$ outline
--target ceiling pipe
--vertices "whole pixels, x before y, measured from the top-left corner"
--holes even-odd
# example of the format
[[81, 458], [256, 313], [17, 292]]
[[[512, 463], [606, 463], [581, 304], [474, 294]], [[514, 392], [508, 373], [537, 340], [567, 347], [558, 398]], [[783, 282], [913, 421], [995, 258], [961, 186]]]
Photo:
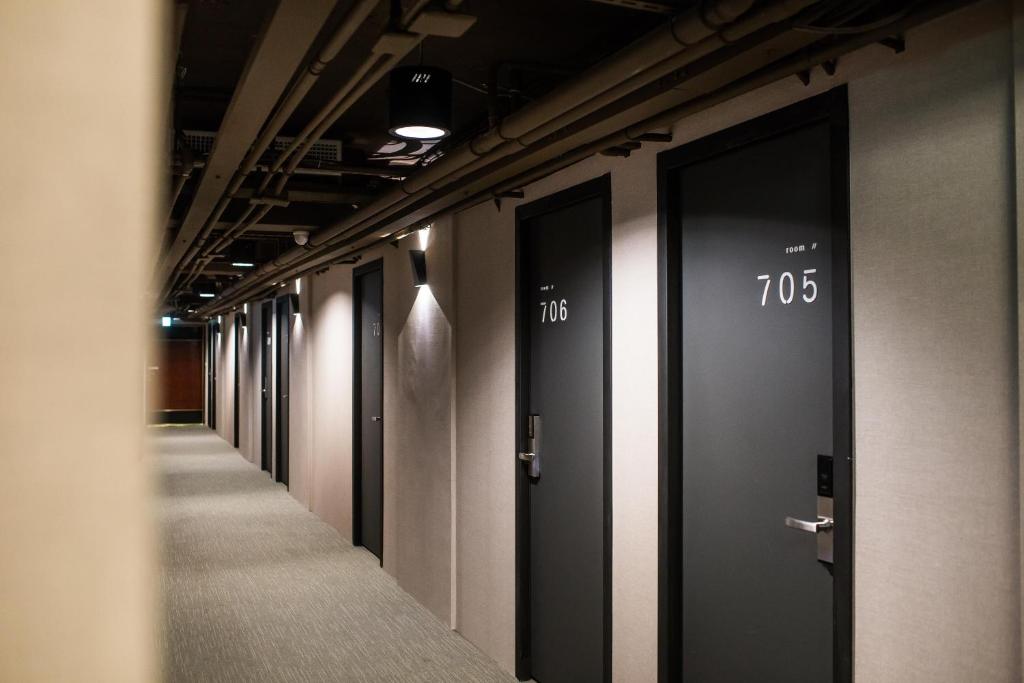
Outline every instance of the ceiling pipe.
[[[894, 32], [901, 32], [969, 3], [972, 0], [948, 0], [918, 10], [897, 21], [875, 30], [817, 50], [805, 49], [775, 65], [761, 69], [715, 91], [662, 110], [616, 132], [582, 146], [574, 151], [506, 180], [493, 184], [490, 189], [460, 200], [414, 221], [412, 226], [397, 229], [366, 244], [353, 246], [351, 242], [347, 243], [286, 270], [277, 272], [279, 279], [307, 273], [323, 267], [323, 263], [352, 256], [391, 240], [441, 216], [479, 204], [512, 189], [526, 185], [610, 147], [640, 138], [649, 131], [670, 126], [682, 119], [721, 103], [784, 78], [807, 70], [865, 46], [875, 43]], [[357, 237], [364, 237], [375, 231], [371, 229]]]
[[[428, 31], [417, 31], [417, 19], [424, 17], [437, 17], [438, 13], [422, 12], [429, 0], [421, 0], [397, 22], [400, 29], [383, 35], [373, 49], [373, 54], [357, 69], [358, 83], [353, 79], [351, 88], [343, 88], [297, 136], [275, 162], [272, 168], [273, 173], [284, 171], [277, 181], [274, 192], [281, 193], [289, 177], [315, 144], [339, 118], [373, 86], [402, 62], [429, 35]], [[453, 26], [451, 32], [443, 34], [452, 37], [459, 35], [472, 25], [472, 19], [464, 15], [451, 15], [462, 20], [462, 26]], [[269, 177], [264, 179], [260, 189], [266, 189], [270, 181]]]
[[[785, 78], [804, 72], [849, 53], [875, 43], [895, 32], [902, 32], [968, 4], [974, 0], [948, 0], [913, 13], [897, 22], [824, 48], [804, 50], [776, 64], [760, 70], [713, 92], [668, 109], [561, 156], [549, 162], [444, 208], [388, 235], [344, 252], [344, 247], [333, 250], [328, 255], [330, 259], [346, 258], [358, 255], [416, 230], [418, 226], [432, 222], [445, 215], [468, 209], [516, 188], [520, 188], [577, 163], [607, 148], [638, 137], [645, 132], [672, 125], [686, 118]], [[313, 266], [297, 272], [303, 275], [313, 271]], [[297, 277], [296, 273], [288, 270], [283, 277]]]
[[[403, 169], [365, 164], [322, 162], [315, 162], [324, 165], [310, 166], [300, 166], [296, 168], [295, 175], [302, 175], [336, 177], [341, 177], [347, 175], [358, 175], [400, 180], [405, 177]], [[258, 164], [252, 169], [256, 171], [265, 172], [269, 170], [270, 166], [263, 164]], [[193, 168], [203, 168], [207, 163], [202, 160], [194, 161]]]
[[[334, 123], [360, 98], [384, 76], [396, 66], [426, 38], [427, 33], [407, 32], [406, 27], [416, 28], [416, 21], [430, 0], [419, 0], [397, 23], [403, 30], [386, 32], [379, 38], [370, 55], [335, 95], [293, 140], [271, 166], [258, 187], [260, 193], [265, 191], [275, 174], [283, 168], [284, 172], [277, 181], [273, 194], [280, 195], [284, 190], [288, 180], [313, 146]], [[228, 192], [222, 199], [204, 231], [200, 241], [186, 257], [185, 262], [194, 256], [206, 257], [214, 250], [203, 246], [228, 205], [231, 197], [240, 187], [244, 177], [233, 183]], [[254, 220], [233, 227], [232, 239], [241, 236], [258, 221]], [[472, 19], [463, 22], [463, 31], [472, 23]]]
[[[616, 84], [626, 82], [633, 86], [650, 80], [637, 77], [644, 69], [661, 65], [669, 54], [673, 68], [711, 53], [728, 43], [749, 34], [770, 23], [783, 20], [816, 0], [785, 0], [766, 8], [745, 21], [723, 26], [726, 18], [738, 19], [752, 4], [750, 0], [721, 2], [686, 13], [670, 23], [589, 70], [570, 85], [528, 105], [506, 119], [499, 125], [447, 155], [354, 215], [313, 235], [310, 241], [312, 248], [322, 247], [358, 228], [402, 209], [438, 188], [434, 183], [441, 181], [448, 183], [523, 148], [517, 137], [538, 129], [554, 120], [562, 124], [575, 118], [572, 103], [584, 102], [614, 90], [621, 96]], [[308, 248], [289, 250], [225, 293], [232, 294], [246, 287], [257, 286], [293, 261], [308, 254]], [[668, 66], [664, 65], [654, 71], [654, 81]]]
[[156, 256], [154, 286], [164, 288], [195, 241], [229, 185], [242, 160], [300, 69], [308, 53], [336, 4], [336, 0], [279, 0], [270, 5], [224, 116], [220, 132], [216, 137], [205, 168], [178, 230], [166, 248]]
[[319, 78], [327, 64], [332, 61], [376, 7], [380, 0], [358, 0], [345, 16], [338, 28], [313, 60], [309, 63], [299, 79], [294, 83], [278, 106], [249, 151], [243, 159], [230, 184], [203, 228], [200, 234], [171, 276], [172, 281], [200, 253], [210, 234], [229, 204], [232, 195], [239, 189], [286, 122]]
[[174, 208], [184, 187], [191, 176], [194, 169], [199, 165], [191, 160], [191, 152], [189, 151], [182, 155], [183, 159], [174, 176], [175, 180], [167, 206], [167, 220], [170, 220]]

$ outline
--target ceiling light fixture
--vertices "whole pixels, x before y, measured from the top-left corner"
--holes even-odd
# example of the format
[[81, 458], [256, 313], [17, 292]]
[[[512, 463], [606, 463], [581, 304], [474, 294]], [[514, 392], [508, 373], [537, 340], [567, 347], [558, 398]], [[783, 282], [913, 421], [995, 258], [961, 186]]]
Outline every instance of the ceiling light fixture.
[[169, 316], [163, 316], [161, 319], [161, 323], [162, 327], [171, 327], [172, 323], [172, 318]]
[[254, 263], [248, 262], [233, 262], [231, 265], [235, 267], [249, 268], [254, 267]]
[[450, 73], [440, 68], [419, 65], [394, 68], [390, 74], [389, 92], [390, 114], [390, 133], [399, 138], [417, 140], [437, 140], [448, 136], [451, 131], [452, 103], [452, 78]]
[[198, 297], [205, 298], [213, 298], [216, 296], [214, 293], [206, 292], [200, 292]]

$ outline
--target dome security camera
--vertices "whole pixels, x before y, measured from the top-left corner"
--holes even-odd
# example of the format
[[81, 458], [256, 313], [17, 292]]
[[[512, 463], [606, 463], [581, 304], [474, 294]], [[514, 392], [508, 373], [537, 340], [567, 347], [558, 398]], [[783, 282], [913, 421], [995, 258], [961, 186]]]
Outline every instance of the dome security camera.
[[300, 246], [303, 246], [307, 244], [309, 237], [309, 231], [303, 230], [297, 230], [293, 232], [293, 237], [296, 244]]

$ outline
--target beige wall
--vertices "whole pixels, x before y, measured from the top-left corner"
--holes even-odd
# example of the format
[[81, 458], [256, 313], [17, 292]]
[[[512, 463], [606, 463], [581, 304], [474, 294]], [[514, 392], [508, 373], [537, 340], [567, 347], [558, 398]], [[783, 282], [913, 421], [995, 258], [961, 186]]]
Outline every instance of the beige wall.
[[216, 343], [215, 352], [217, 357], [216, 374], [217, 411], [216, 418], [216, 431], [227, 443], [233, 443], [234, 437], [234, 377], [235, 369], [234, 346], [234, 313], [219, 315], [220, 327], [221, 332], [216, 335]]
[[314, 339], [312, 415], [313, 419], [312, 498], [311, 509], [348, 539], [352, 539], [351, 473], [352, 328], [351, 271], [346, 268], [333, 268], [324, 274], [309, 279], [312, 296], [311, 326]]
[[[155, 323], [147, 293], [153, 256], [150, 241], [163, 214], [157, 189], [164, 186], [161, 119], [166, 101], [161, 2], [90, 2], [7, 0], [0, 4], [0, 188], [0, 281], [6, 294], [0, 348], [0, 463], [0, 680], [27, 683], [38, 681], [149, 681], [157, 678], [155, 577], [148, 461], [143, 458], [142, 427], [146, 420], [142, 390], [147, 333]], [[111, 163], [111, 146], [117, 147], [116, 164]]]
[[[427, 248], [430, 288], [413, 289], [407, 250], [419, 247], [419, 235], [403, 240], [397, 249], [387, 245], [363, 256], [359, 264], [384, 259], [384, 368], [384, 568], [409, 592], [447, 624], [452, 620], [452, 524], [453, 396], [451, 390], [454, 370], [452, 321], [454, 317], [453, 236], [450, 219], [439, 221], [431, 232]], [[352, 308], [352, 266], [344, 265], [302, 279], [300, 313], [291, 324], [290, 494], [350, 539], [352, 534], [351, 454]], [[256, 340], [244, 374], [250, 377], [250, 393], [259, 394], [259, 302], [250, 302], [250, 327]], [[253, 401], [253, 419], [241, 422], [243, 444], [252, 444], [248, 459], [259, 465], [259, 401]], [[219, 410], [231, 410], [230, 395], [219, 387]], [[230, 427], [218, 418], [218, 431], [230, 441]], [[232, 369], [222, 364], [221, 376], [233, 381]], [[277, 293], [296, 291], [294, 281]]]
[[[657, 629], [657, 555], [656, 154], [849, 81], [850, 85], [856, 448], [856, 675], [861, 681], [1017, 681], [1020, 670], [1019, 545], [1013, 258], [1011, 45], [1006, 4], [990, 0], [909, 33], [906, 54], [875, 45], [842, 60], [834, 79], [816, 69], [809, 87], [792, 78], [716, 107], [674, 126], [672, 145], [647, 144], [627, 159], [594, 157], [526, 188], [527, 202], [609, 172], [612, 178], [613, 528], [613, 669], [615, 681], [656, 681]], [[514, 200], [499, 209], [487, 202], [435, 225], [428, 253], [431, 292], [412, 289], [406, 253], [416, 236], [366, 255], [385, 261], [385, 567], [403, 587], [511, 672], [514, 665]], [[351, 538], [351, 266], [338, 266], [304, 281], [301, 330], [293, 333], [292, 493], [347, 537]]]
[[949, 24], [935, 35], [950, 46], [927, 61], [911, 52], [898, 68], [856, 80], [851, 86], [851, 189], [857, 484], [856, 590], [857, 668], [861, 680], [938, 681], [1020, 681], [1020, 622], [1019, 595], [1016, 341], [1011, 39], [1008, 9], [989, 4], [990, 21], [978, 25]]

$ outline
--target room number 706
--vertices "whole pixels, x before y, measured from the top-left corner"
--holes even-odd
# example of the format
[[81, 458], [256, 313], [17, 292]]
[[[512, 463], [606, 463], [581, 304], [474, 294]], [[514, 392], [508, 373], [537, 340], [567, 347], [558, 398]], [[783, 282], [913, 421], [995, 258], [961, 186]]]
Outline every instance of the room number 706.
[[[779, 276], [777, 288], [779, 300], [783, 304], [789, 304], [793, 302], [796, 290], [794, 275], [790, 272], [784, 272]], [[816, 274], [816, 269], [804, 269], [803, 272], [801, 297], [805, 303], [811, 303], [816, 300], [818, 293], [816, 281], [808, 276]], [[772, 289], [772, 276], [768, 274], [757, 275], [757, 280], [762, 281], [764, 285], [761, 301], [761, 307], [766, 306], [770, 290]]]
[[563, 322], [567, 320], [568, 314], [567, 299], [562, 299], [559, 301], [554, 300], [548, 301], [541, 301], [540, 305], [542, 313], [541, 323], [558, 322]]

